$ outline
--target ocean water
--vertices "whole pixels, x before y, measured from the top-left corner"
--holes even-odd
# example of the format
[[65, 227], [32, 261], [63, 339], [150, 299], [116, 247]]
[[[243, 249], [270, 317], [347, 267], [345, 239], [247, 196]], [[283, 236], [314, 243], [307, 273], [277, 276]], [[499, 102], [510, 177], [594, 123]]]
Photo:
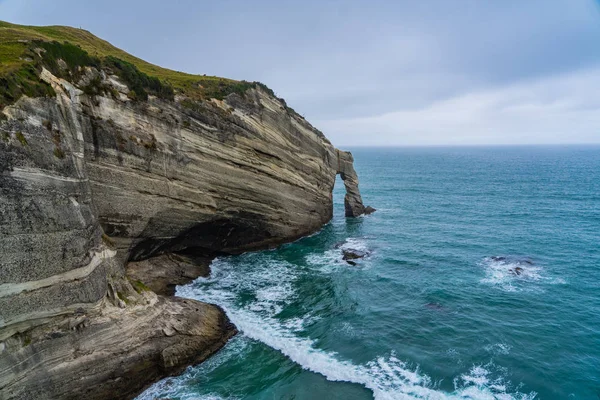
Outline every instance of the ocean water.
[[[139, 399], [402, 399], [600, 399], [600, 147], [500, 147], [476, 148], [353, 149], [363, 200], [378, 209], [375, 214], [357, 219], [343, 218], [343, 184], [336, 182], [334, 219], [316, 234], [274, 250], [219, 258], [212, 263], [212, 276], [178, 288], [178, 295], [221, 305], [241, 332], [226, 347], [202, 365], [188, 368], [182, 376], [165, 379], [147, 390]], [[368, 251], [369, 255], [353, 267], [342, 260], [343, 247]]]

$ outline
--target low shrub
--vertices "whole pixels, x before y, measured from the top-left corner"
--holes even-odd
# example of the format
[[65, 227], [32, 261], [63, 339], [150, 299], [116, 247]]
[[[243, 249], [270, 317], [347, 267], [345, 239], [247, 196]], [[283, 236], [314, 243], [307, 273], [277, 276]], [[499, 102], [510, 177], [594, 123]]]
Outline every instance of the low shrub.
[[60, 159], [64, 159], [65, 158], [65, 154], [64, 152], [60, 147], [56, 147], [54, 150], [54, 156]]
[[131, 98], [135, 100], [148, 100], [148, 94], [152, 94], [162, 99], [170, 100], [174, 100], [174, 90], [170, 85], [163, 83], [160, 79], [148, 75], [140, 71], [135, 65], [112, 56], [107, 56], [102, 65], [110, 69], [124, 81], [135, 95]]

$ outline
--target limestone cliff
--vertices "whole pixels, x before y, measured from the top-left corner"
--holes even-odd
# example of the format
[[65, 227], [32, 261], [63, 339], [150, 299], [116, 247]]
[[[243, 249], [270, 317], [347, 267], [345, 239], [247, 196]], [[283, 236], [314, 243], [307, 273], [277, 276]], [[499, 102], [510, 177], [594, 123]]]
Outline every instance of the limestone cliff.
[[3, 108], [0, 123], [0, 399], [39, 398], [130, 398], [151, 382], [203, 360], [224, 344], [235, 331], [220, 308], [190, 300], [155, 295], [143, 281], [152, 273], [163, 279], [155, 291], [171, 295], [173, 285], [182, 283], [174, 274], [189, 280], [201, 274], [194, 259], [275, 246], [318, 230], [332, 215], [332, 191], [336, 174], [341, 174], [346, 186], [346, 216], [358, 216], [364, 212], [351, 154], [336, 149], [324, 136], [261, 84], [248, 84], [225, 95], [196, 97], [189, 91], [175, 85], [171, 97], [151, 94], [141, 100], [136, 83], [105, 62], [71, 66], [60, 57], [53, 64], [43, 62], [54, 49], [25, 41], [39, 58], [37, 74], [50, 93], [45, 96], [21, 95]]

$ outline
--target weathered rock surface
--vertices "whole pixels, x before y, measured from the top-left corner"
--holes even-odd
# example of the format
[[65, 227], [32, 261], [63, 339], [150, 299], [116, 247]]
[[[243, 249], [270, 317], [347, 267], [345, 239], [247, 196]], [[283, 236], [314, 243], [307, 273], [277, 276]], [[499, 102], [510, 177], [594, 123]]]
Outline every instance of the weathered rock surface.
[[12, 336], [3, 342], [0, 358], [0, 386], [3, 399], [124, 399], [133, 397], [150, 383], [165, 376], [180, 373], [188, 365], [201, 362], [221, 347], [236, 331], [220, 309], [215, 306], [191, 300], [172, 297], [158, 297], [150, 292], [144, 298], [146, 304], [130, 306], [122, 309], [103, 302], [96, 310], [83, 311], [21, 334]]
[[357, 250], [351, 249], [345, 249], [341, 252], [343, 252], [343, 260], [347, 261], [348, 260], [353, 260], [361, 258], [363, 258], [369, 254], [368, 252], [364, 251]]
[[[337, 171], [340, 175], [344, 183], [346, 190], [346, 194], [344, 199], [345, 211], [345, 215], [348, 217], [357, 217], [365, 213], [365, 207], [362, 201], [358, 186], [358, 178], [353, 165], [353, 158], [351, 153], [337, 150], [337, 159], [338, 163], [337, 167]], [[374, 212], [374, 209], [370, 208], [370, 212]]]
[[[82, 82], [66, 82], [44, 70], [41, 77], [53, 87], [57, 98], [23, 98], [1, 111], [6, 118], [0, 124], [0, 399], [86, 398], [130, 398], [149, 383], [208, 357], [235, 332], [221, 309], [189, 300], [155, 297], [144, 285], [169, 295], [175, 286], [205, 272], [191, 266], [189, 259], [219, 253], [235, 253], [273, 246], [316, 231], [332, 217], [332, 191], [336, 174], [341, 174], [346, 187], [346, 216], [357, 216], [365, 212], [351, 153], [339, 151], [317, 130], [277, 99], [257, 88], [249, 90], [244, 97], [234, 94], [221, 101], [188, 102], [181, 98], [174, 102], [153, 98], [139, 103], [128, 98], [129, 89], [115, 77], [89, 68], [82, 79], [100, 78], [113, 94], [90, 96], [80, 90]], [[187, 260], [177, 259], [172, 253], [186, 252]]]

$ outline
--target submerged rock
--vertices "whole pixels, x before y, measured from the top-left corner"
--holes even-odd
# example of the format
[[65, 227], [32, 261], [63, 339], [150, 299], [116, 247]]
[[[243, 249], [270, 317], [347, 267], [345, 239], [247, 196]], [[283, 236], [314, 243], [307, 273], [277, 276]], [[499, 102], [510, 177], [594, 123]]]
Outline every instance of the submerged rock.
[[444, 308], [441, 304], [433, 302], [431, 302], [424, 305], [428, 308], [434, 310], [441, 310]]

